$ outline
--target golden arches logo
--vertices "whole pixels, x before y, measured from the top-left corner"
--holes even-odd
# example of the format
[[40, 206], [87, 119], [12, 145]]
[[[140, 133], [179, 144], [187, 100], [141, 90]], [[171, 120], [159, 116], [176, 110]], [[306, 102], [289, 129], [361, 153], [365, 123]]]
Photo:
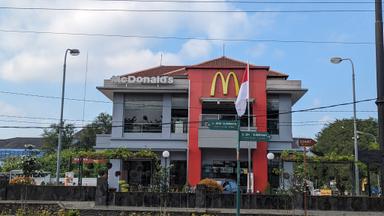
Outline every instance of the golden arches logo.
[[213, 96], [215, 95], [216, 83], [218, 76], [221, 80], [222, 86], [224, 95], [227, 95], [228, 91], [228, 87], [231, 76], [232, 77], [234, 82], [236, 95], [237, 97], [239, 90], [239, 84], [237, 76], [234, 72], [230, 72], [225, 78], [222, 72], [218, 71], [214, 76], [212, 80], [211, 86], [211, 90], [210, 95]]

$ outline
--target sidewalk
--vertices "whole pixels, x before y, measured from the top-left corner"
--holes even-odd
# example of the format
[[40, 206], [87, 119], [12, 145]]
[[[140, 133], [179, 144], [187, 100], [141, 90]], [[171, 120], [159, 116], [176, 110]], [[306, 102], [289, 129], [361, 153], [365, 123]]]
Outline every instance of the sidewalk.
[[[138, 213], [142, 212], [163, 213], [170, 213], [173, 215], [192, 215], [192, 213], [198, 214], [215, 215], [235, 215], [235, 209], [212, 209], [190, 208], [171, 208], [149, 207], [139, 207], [117, 206], [95, 206], [93, 202], [73, 202], [65, 201], [61, 202], [53, 201], [0, 201], [0, 204], [30, 204], [35, 205], [39, 204], [46, 205], [57, 205], [65, 209], [76, 209], [81, 212], [81, 216], [86, 215], [106, 215], [110, 216], [117, 215], [126, 215], [123, 213]], [[286, 215], [304, 215], [304, 210], [285, 210], [263, 209], [241, 209], [241, 215], [271, 215], [269, 216], [275, 215], [279, 216]], [[343, 215], [348, 216], [384, 216], [384, 212], [363, 212], [341, 211], [308, 211], [308, 215], [319, 216], [339, 216]]]
[[[234, 215], [236, 211], [233, 209], [209, 209], [187, 208], [169, 208], [139, 207], [117, 206], [95, 206], [93, 202], [62, 202], [63, 206], [70, 209], [89, 210], [91, 209], [101, 211], [117, 211], [140, 212], [152, 212], [185, 213], [198, 213], [217, 214]], [[285, 210], [263, 209], [242, 209], [240, 214], [249, 215], [304, 215], [304, 210]], [[384, 216], [384, 212], [363, 212], [341, 211], [308, 211], [308, 215], [319, 216], [338, 216], [342, 215], [355, 216]]]

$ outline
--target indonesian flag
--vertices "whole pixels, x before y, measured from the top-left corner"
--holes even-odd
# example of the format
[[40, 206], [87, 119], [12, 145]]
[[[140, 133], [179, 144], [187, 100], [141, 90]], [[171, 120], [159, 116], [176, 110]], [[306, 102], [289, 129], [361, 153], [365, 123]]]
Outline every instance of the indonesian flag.
[[243, 116], [246, 110], [247, 105], [247, 101], [249, 98], [249, 66], [247, 63], [247, 66], [244, 75], [243, 73], [242, 82], [240, 88], [235, 104], [236, 110], [239, 117]]

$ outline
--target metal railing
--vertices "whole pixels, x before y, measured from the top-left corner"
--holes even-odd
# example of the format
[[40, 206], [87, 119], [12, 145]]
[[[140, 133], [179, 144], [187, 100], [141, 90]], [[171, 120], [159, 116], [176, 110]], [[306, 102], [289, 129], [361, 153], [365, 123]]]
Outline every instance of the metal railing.
[[181, 134], [184, 133], [188, 133], [188, 118], [186, 117], [172, 117], [171, 124], [171, 133]]
[[159, 123], [125, 123], [124, 126], [124, 132], [127, 133], [161, 133], [162, 131], [162, 124], [161, 122]]

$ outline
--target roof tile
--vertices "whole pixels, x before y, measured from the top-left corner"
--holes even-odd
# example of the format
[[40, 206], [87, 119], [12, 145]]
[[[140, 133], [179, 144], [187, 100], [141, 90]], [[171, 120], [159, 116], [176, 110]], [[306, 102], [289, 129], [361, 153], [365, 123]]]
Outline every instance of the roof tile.
[[[182, 76], [188, 75], [188, 68], [237, 68], [246, 67], [247, 63], [233, 59], [224, 56], [214, 59], [198, 64], [190, 66], [165, 66], [163, 65], [143, 70], [123, 75], [121, 76], [126, 76], [130, 75], [137, 76], [160, 76], [164, 75], [171, 76]], [[268, 66], [257, 66], [250, 64], [250, 68], [255, 69], [264, 69], [268, 70], [268, 77], [279, 77], [286, 78], [289, 76], [286, 74], [275, 71], [271, 70], [270, 71]]]

